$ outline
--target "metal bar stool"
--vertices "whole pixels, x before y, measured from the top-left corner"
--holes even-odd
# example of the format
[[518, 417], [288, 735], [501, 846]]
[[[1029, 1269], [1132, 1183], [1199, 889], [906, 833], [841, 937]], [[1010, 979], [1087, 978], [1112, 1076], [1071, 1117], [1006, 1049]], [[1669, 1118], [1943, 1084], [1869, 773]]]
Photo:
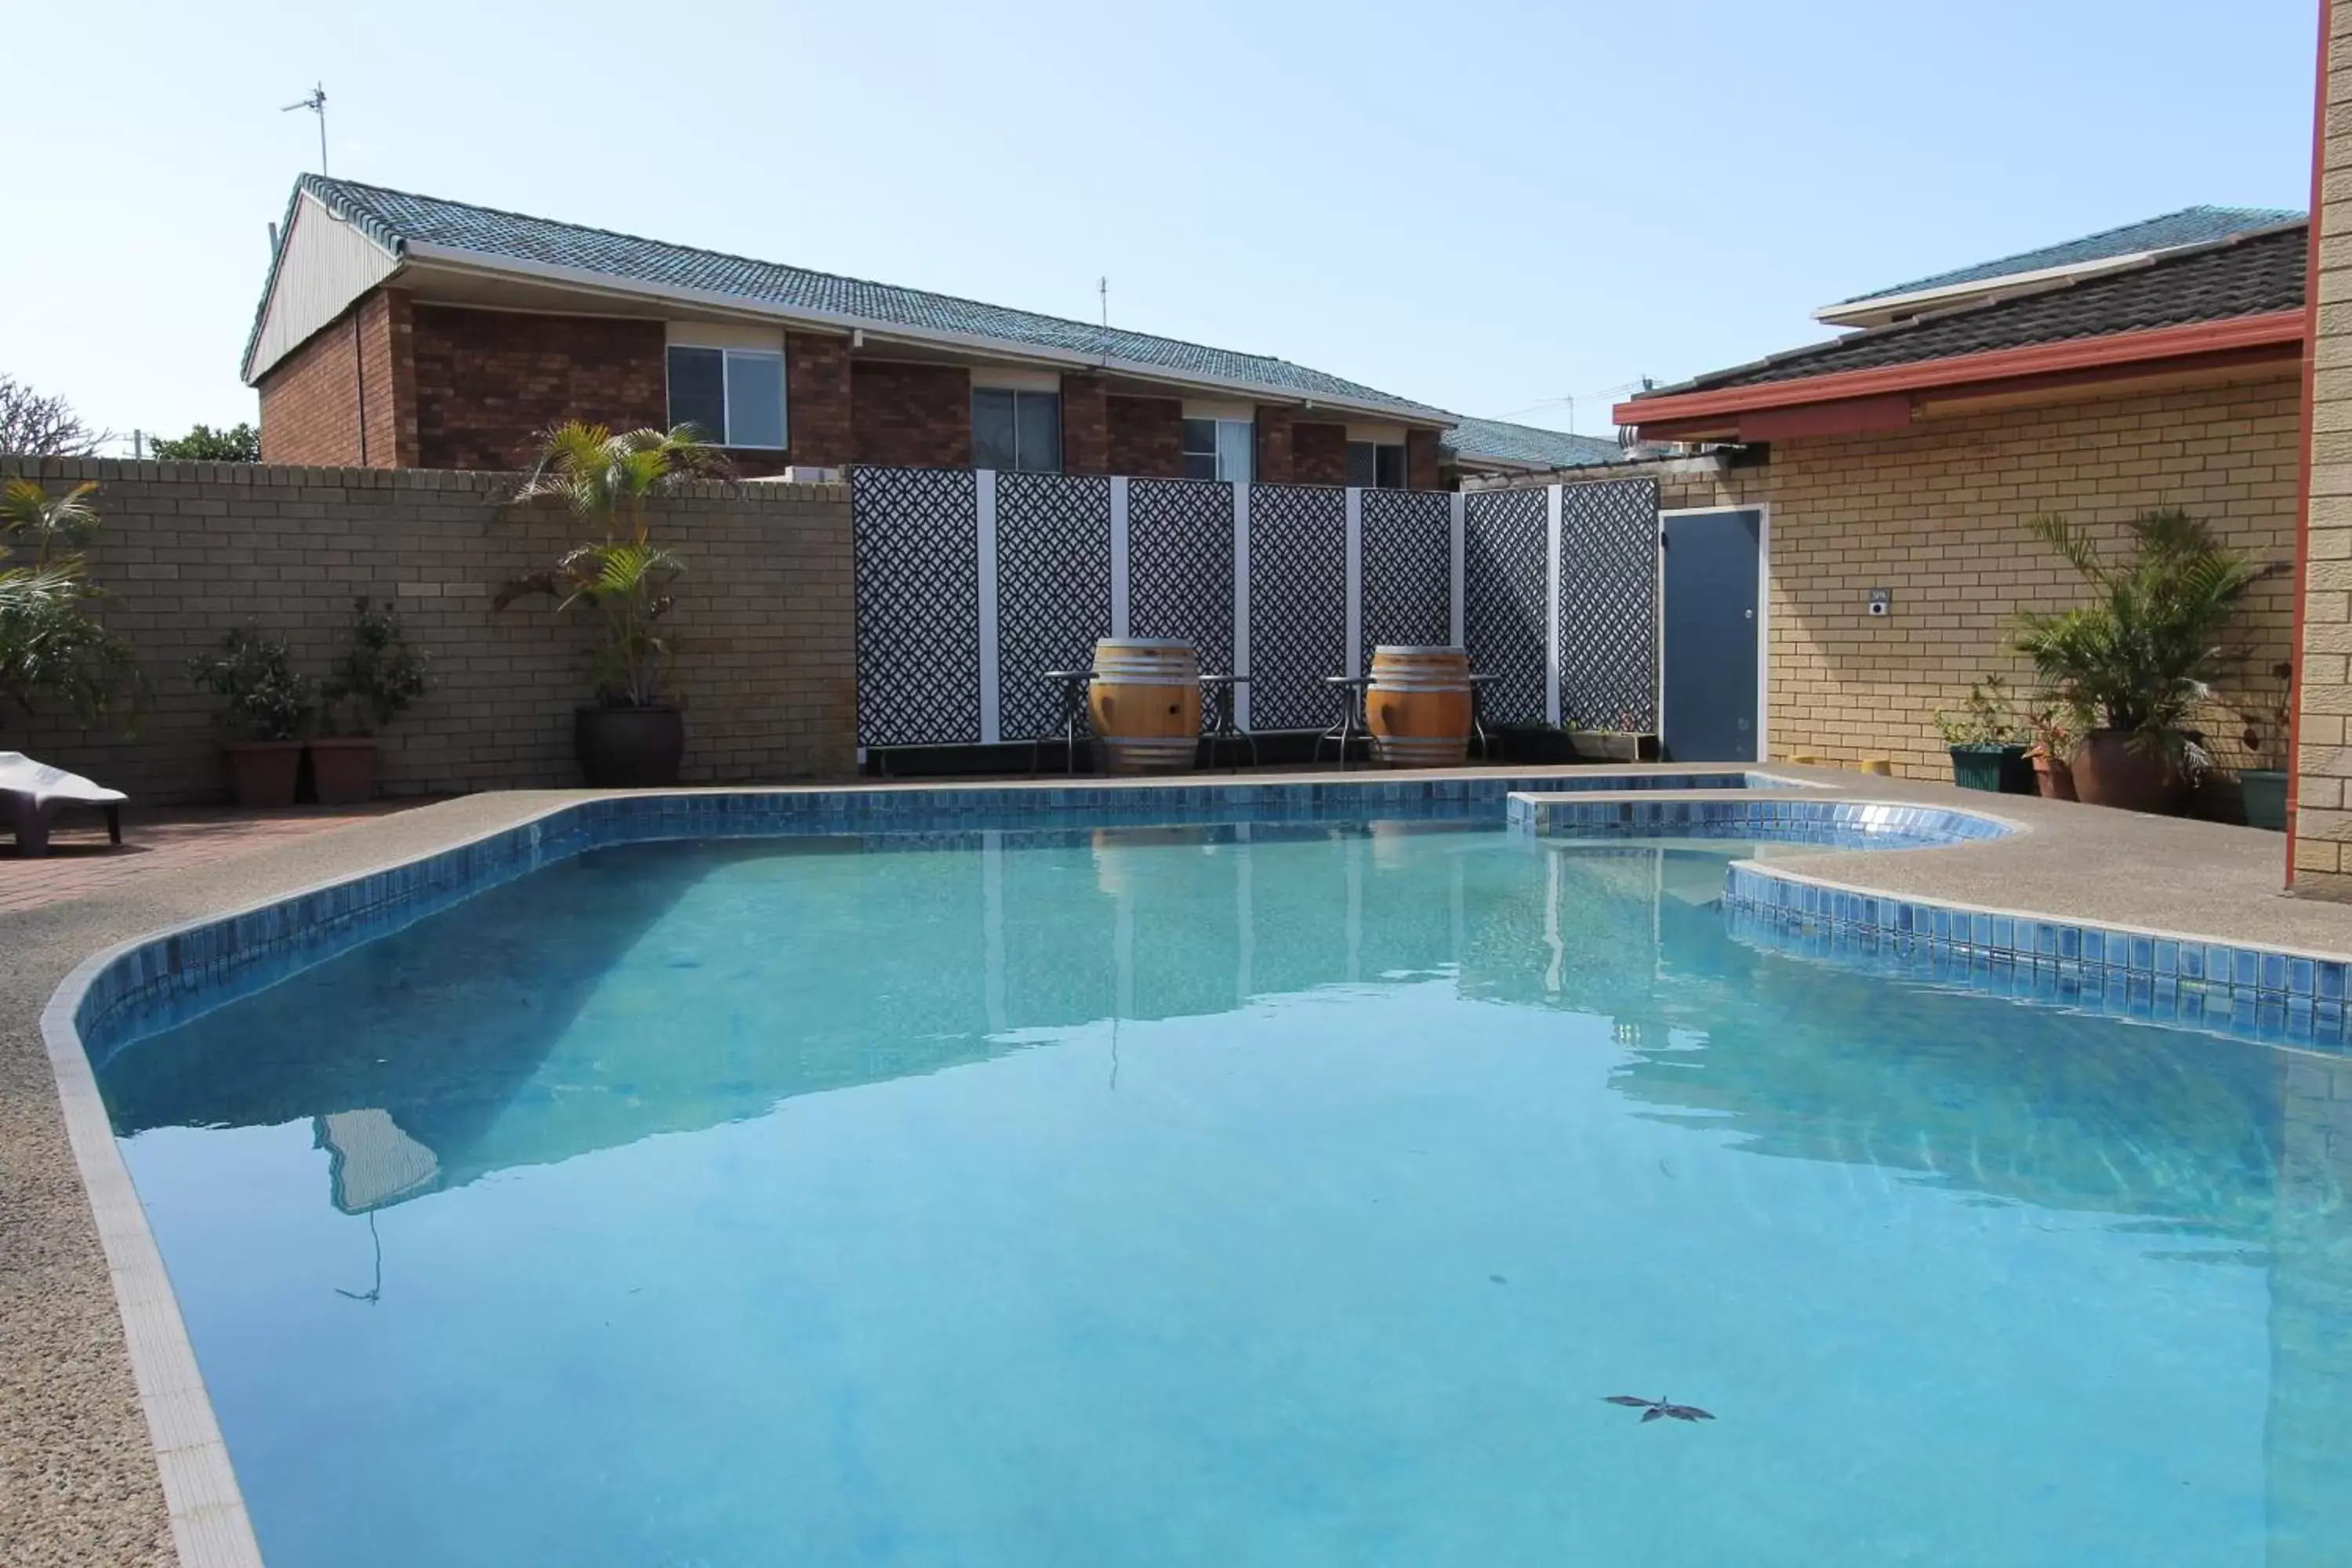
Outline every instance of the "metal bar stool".
[[[1083, 734], [1092, 734], [1086, 693], [1092, 678], [1091, 670], [1051, 670], [1039, 673], [1039, 679], [1058, 686], [1062, 739], [1066, 749], [1066, 776], [1075, 776], [1076, 747]], [[1042, 747], [1048, 735], [1042, 733], [1033, 737], [1031, 777], [1038, 777], [1042, 758]]]
[[1482, 762], [1493, 762], [1496, 758], [1496, 743], [1494, 738], [1484, 729], [1482, 712], [1484, 689], [1498, 679], [1497, 675], [1472, 673], [1469, 678], [1471, 689], [1471, 718], [1473, 735]]
[[1236, 739], [1247, 746], [1253, 769], [1259, 764], [1254, 734], [1235, 727], [1236, 689], [1251, 681], [1246, 674], [1202, 674], [1198, 678], [1202, 695], [1203, 735], [1209, 746], [1209, 760], [1212, 769], [1216, 765], [1219, 741]]
[[1312, 754], [1313, 763], [1319, 765], [1322, 745], [1328, 742], [1337, 742], [1341, 771], [1346, 771], [1349, 764], [1348, 747], [1351, 741], [1362, 737], [1369, 750], [1370, 734], [1358, 721], [1362, 710], [1364, 694], [1372, 681], [1369, 675], [1328, 675], [1320, 678], [1339, 706], [1339, 719], [1317, 739]]

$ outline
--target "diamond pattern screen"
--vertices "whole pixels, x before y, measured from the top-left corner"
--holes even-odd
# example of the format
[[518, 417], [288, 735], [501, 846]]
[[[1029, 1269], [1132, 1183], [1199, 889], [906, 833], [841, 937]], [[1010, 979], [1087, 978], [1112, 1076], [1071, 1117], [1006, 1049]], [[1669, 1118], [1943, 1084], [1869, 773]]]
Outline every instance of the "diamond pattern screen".
[[1234, 639], [1234, 500], [1232, 485], [1222, 481], [1133, 479], [1129, 486], [1129, 632], [1136, 637], [1181, 638], [1194, 643], [1202, 672], [1232, 672]]
[[1331, 487], [1253, 486], [1250, 498], [1250, 565], [1251, 724], [1256, 731], [1319, 730], [1334, 721], [1337, 702], [1321, 678], [1346, 671], [1346, 491]]
[[1373, 649], [1380, 645], [1444, 647], [1452, 644], [1452, 556], [1450, 497], [1446, 493], [1367, 489], [1361, 493], [1361, 670], [1370, 673]]
[[[997, 475], [994, 581], [980, 584], [978, 483], [971, 470], [854, 468], [859, 743], [872, 747], [972, 744], [982, 738], [980, 631], [983, 588], [995, 605], [998, 734], [1012, 742], [1055, 729], [1059, 695], [1038, 678], [1047, 669], [1087, 667], [1096, 640], [1111, 633], [1111, 481], [1100, 477], [1006, 472]], [[1562, 718], [1571, 725], [1647, 731], [1655, 728], [1655, 485], [1637, 479], [1562, 487]], [[1346, 492], [1337, 488], [1262, 485], [1250, 489], [1249, 615], [1252, 729], [1320, 730], [1337, 711], [1323, 678], [1347, 670]], [[1128, 483], [1128, 596], [1131, 635], [1192, 640], [1206, 672], [1234, 669], [1236, 640], [1232, 486], [1219, 482], [1134, 479]], [[1481, 698], [1490, 723], [1540, 723], [1545, 720], [1548, 658], [1546, 491], [1530, 489], [1477, 491], [1466, 496], [1464, 625], [1473, 668], [1497, 678]], [[1449, 496], [1370, 489], [1361, 493], [1360, 668], [1379, 644], [1444, 645], [1451, 638], [1453, 571]]]
[[1060, 689], [1039, 679], [1044, 671], [1089, 668], [1095, 642], [1111, 633], [1110, 481], [1098, 477], [1003, 471], [997, 479], [996, 570], [1001, 736], [1009, 742], [1060, 731]]
[[887, 746], [978, 742], [980, 735], [979, 591], [976, 480], [971, 470], [857, 468], [851, 472], [856, 570], [859, 744]]
[[1562, 486], [1562, 544], [1561, 711], [1563, 722], [1572, 728], [1653, 732], [1656, 728], [1656, 644], [1658, 553], [1657, 486], [1654, 479], [1628, 479]]
[[1546, 492], [1540, 489], [1475, 491], [1465, 497], [1465, 639], [1473, 670], [1497, 678], [1481, 695], [1482, 715], [1489, 724], [1543, 723], [1547, 715], [1547, 666], [1549, 636]]

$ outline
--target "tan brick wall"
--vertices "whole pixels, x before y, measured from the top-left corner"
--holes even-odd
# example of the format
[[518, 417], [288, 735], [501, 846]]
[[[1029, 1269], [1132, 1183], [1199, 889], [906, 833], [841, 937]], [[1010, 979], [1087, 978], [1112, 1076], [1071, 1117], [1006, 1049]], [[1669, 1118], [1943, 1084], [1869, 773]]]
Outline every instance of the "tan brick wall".
[[[1886, 756], [1905, 776], [1948, 777], [1950, 764], [1932, 721], [1936, 708], [1958, 704], [1973, 679], [1995, 671], [2027, 688], [2029, 666], [2001, 646], [2019, 609], [2058, 609], [2080, 598], [2074, 574], [2027, 531], [2031, 516], [2056, 511], [2109, 539], [2143, 509], [2177, 504], [2212, 524], [2226, 541], [2267, 560], [2292, 561], [2298, 459], [2299, 385], [2289, 374], [2225, 385], [2006, 411], [1922, 423], [1900, 433], [1773, 443], [1768, 465], [1712, 475], [1670, 474], [1662, 479], [1662, 508], [1770, 504], [1769, 749], [1777, 759], [1802, 752], [1840, 763]], [[2257, 589], [2243, 637], [2255, 668], [2285, 657], [2292, 635], [2292, 586], [2283, 576]], [[1865, 613], [1871, 587], [1891, 588], [1895, 613], [1881, 620]], [[1593, 473], [1655, 474], [1649, 466]]]
[[2337, 3], [2330, 11], [2319, 200], [2316, 333], [2313, 352], [2311, 498], [2303, 589], [2304, 632], [2300, 667], [2294, 883], [2297, 892], [2352, 900], [2352, 744], [2346, 727], [2352, 712], [2352, 3]]
[[[552, 563], [580, 530], [561, 511], [506, 511], [497, 502], [512, 475], [58, 460], [1, 466], [58, 486], [95, 478], [103, 529], [89, 553], [94, 578], [112, 594], [104, 618], [138, 647], [152, 704], [135, 740], [79, 731], [66, 715], [0, 713], [0, 749], [19, 750], [157, 802], [215, 797], [224, 786], [210, 723], [213, 700], [194, 690], [184, 662], [247, 618], [288, 636], [305, 671], [320, 675], [344, 645], [353, 598], [364, 594], [397, 603], [412, 641], [433, 655], [436, 688], [386, 734], [382, 772], [389, 794], [437, 793], [579, 783], [571, 754], [572, 710], [586, 695], [590, 635], [538, 600], [492, 611], [496, 584]], [[680, 645], [676, 689], [688, 708], [688, 781], [743, 783], [849, 773], [855, 759], [854, 587], [850, 511], [845, 487], [761, 485], [733, 492], [712, 485], [662, 502], [655, 531], [686, 559], [673, 625]]]

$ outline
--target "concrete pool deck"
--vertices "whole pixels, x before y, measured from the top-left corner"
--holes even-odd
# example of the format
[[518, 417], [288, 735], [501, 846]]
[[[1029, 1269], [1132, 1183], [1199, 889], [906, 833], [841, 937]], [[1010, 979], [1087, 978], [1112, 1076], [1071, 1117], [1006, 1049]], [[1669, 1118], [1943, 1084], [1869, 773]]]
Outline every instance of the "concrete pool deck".
[[[180, 1554], [107, 1258], [67, 1128], [39, 1021], [57, 987], [89, 956], [136, 937], [415, 858], [514, 826], [595, 792], [541, 791], [478, 795], [429, 805], [221, 859], [150, 871], [68, 900], [0, 912], [0, 1533], [11, 1563], [71, 1564], [171, 1563]], [[2352, 957], [2352, 906], [2292, 900], [2280, 892], [2284, 845], [2278, 835], [1821, 769], [1769, 763], [1757, 770], [1819, 787], [1819, 797], [1925, 805], [1990, 814], [2022, 830], [2009, 837], [1946, 847], [1775, 853], [1773, 868], [1863, 890]], [[1083, 781], [1145, 791], [1189, 783], [1335, 783], [1434, 776], [1361, 772], [1195, 775], [1170, 781]], [[1520, 778], [1723, 773], [1722, 767], [1481, 768], [1467, 772]], [[859, 786], [896, 790], [1065, 787], [1068, 780], [877, 782]], [[184, 1536], [195, 1524], [184, 1497], [177, 1498]]]

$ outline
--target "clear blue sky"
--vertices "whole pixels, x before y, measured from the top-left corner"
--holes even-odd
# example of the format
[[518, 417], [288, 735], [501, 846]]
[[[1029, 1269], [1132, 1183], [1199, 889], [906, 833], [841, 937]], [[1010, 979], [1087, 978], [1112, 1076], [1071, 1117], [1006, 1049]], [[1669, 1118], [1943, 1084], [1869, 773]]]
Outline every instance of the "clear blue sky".
[[265, 228], [317, 153], [313, 121], [278, 110], [323, 79], [336, 174], [1055, 313], [1092, 317], [1103, 274], [1115, 324], [1291, 359], [1458, 411], [1551, 425], [1605, 429], [1602, 391], [1646, 374], [1668, 381], [1808, 341], [1812, 306], [1878, 286], [2195, 204], [2306, 205], [2316, 0], [1952, 0], [1912, 6], [1876, 0], [1662, 0], [1591, 4], [903, 5], [870, 0], [727, 6], [238, 4], [26, 4], [11, 8], [4, 136], [18, 179], [0, 258], [0, 366], [124, 432], [254, 416], [236, 367], [267, 265]]

